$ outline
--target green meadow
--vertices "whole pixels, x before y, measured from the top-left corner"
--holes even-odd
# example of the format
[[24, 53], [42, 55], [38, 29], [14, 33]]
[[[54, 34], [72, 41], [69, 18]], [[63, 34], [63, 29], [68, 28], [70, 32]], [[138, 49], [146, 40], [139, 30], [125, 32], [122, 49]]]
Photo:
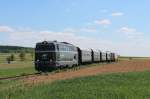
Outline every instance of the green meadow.
[[106, 74], [93, 76], [78, 78], [73, 78], [75, 79], [57, 81], [52, 83], [42, 84], [35, 85], [29, 86], [24, 85], [23, 82], [19, 81], [6, 81], [0, 82], [0, 88], [1, 86], [0, 93], [1, 99], [149, 99], [150, 97], [150, 71], [146, 71], [142, 72], [136, 72], [124, 73], [120, 73]]
[[7, 63], [6, 58], [12, 54], [10, 53], [0, 53], [0, 77], [16, 76], [21, 75], [32, 73], [35, 73], [36, 72], [34, 68], [34, 64], [33, 59], [29, 53], [25, 54], [25, 60], [23, 61], [21, 61], [19, 57], [19, 53], [13, 53], [15, 57], [14, 60], [15, 61], [10, 62], [10, 64]]

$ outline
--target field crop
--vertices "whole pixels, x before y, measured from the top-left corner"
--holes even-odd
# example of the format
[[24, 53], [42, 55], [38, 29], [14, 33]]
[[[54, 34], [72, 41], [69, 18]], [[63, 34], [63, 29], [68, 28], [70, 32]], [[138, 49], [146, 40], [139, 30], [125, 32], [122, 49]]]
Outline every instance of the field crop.
[[24, 85], [19, 85], [14, 82], [15, 83], [11, 84], [18, 87], [12, 87], [6, 88], [2, 87], [3, 90], [0, 89], [0, 93], [1, 99], [149, 99], [150, 97], [150, 71], [145, 71], [143, 72], [121, 73], [107, 74], [78, 78], [67, 80], [57, 81], [52, 83], [46, 84], [42, 84], [34, 86], [35, 85], [30, 86]]

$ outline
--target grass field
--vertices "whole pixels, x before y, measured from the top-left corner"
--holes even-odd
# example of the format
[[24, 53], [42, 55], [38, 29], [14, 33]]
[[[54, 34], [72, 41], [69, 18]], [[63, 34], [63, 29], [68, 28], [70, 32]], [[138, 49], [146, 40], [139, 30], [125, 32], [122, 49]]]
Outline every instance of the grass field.
[[4, 77], [13, 76], [22, 75], [31, 73], [35, 73], [36, 72], [34, 68], [34, 65], [32, 60], [33, 60], [31, 56], [32, 55], [28, 53], [27, 52], [26, 57], [25, 61], [20, 61], [19, 54], [20, 53], [16, 53], [14, 54], [15, 56], [15, 61], [14, 61], [9, 64], [6, 62], [6, 58], [12, 54], [10, 53], [0, 53], [0, 77]]
[[122, 73], [110, 74], [106, 74], [94, 76], [78, 78], [67, 80], [59, 81], [49, 84], [43, 84], [34, 86], [27, 86], [15, 81], [11, 82], [10, 81], [0, 82], [0, 88], [1, 86], [0, 93], [0, 99], [149, 99], [150, 97], [150, 71], [146, 71], [144, 72]]
[[1, 63], [0, 66], [0, 77], [1, 77], [16, 76], [21, 75], [33, 73], [37, 72], [35, 71], [33, 62], [28, 61], [30, 62], [28, 62], [17, 62], [9, 64], [5, 63]]

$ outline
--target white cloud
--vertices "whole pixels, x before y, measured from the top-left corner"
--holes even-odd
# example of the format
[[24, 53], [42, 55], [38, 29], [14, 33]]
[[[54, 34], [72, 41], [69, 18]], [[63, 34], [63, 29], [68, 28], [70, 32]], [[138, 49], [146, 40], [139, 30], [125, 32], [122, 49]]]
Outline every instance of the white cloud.
[[[10, 45], [28, 46], [33, 46], [31, 47], [35, 46], [36, 43], [40, 41], [46, 40], [51, 41], [55, 40], [59, 41], [63, 41], [71, 43], [78, 46], [82, 48], [87, 48], [85, 49], [90, 48], [99, 49], [103, 51], [107, 50], [111, 50], [113, 49], [112, 44], [111, 42], [103, 40], [101, 37], [101, 39], [97, 39], [92, 37], [81, 36], [74, 34], [76, 33], [71, 32], [67, 32], [65, 31], [61, 32], [49, 31], [50, 30], [46, 31], [36, 31], [32, 30], [34, 31], [17, 31], [10, 33], [9, 34], [8, 38], [5, 38], [8, 40], [2, 43]], [[95, 31], [91, 29], [91, 30], [86, 29], [84, 30], [83, 28], [83, 31], [88, 31], [90, 32]]]
[[0, 26], [0, 32], [13, 32], [14, 31], [11, 27], [7, 26]]
[[120, 32], [127, 33], [133, 33], [137, 31], [135, 28], [130, 28], [126, 26], [124, 27], [122, 27], [120, 28]]
[[113, 16], [123, 16], [125, 14], [121, 12], [114, 12], [110, 15]]
[[[89, 37], [77, 35], [76, 34], [75, 32], [63, 31], [58, 32], [54, 31], [48, 31], [50, 30], [44, 31], [37, 31], [33, 30], [29, 31], [25, 31], [16, 29], [14, 32], [8, 34], [10, 35], [6, 38], [6, 41], [2, 41], [1, 44], [15, 45], [24, 46], [29, 46], [34, 47], [37, 42], [45, 40], [51, 41], [55, 40], [60, 41], [64, 41], [68, 42], [85, 49], [89, 48], [98, 49], [103, 51], [107, 51], [107, 50], [116, 52], [121, 55], [132, 56], [150, 56], [150, 46], [149, 48], [150, 42], [147, 42], [147, 40], [143, 40], [142, 42], [133, 42], [137, 39], [135, 39], [131, 42], [132, 41], [121, 42], [123, 41], [117, 42], [115, 42], [109, 39], [102, 39], [104, 38], [99, 35], [99, 37]], [[123, 27], [119, 29], [119, 33], [120, 32], [126, 35], [129, 35], [129, 33], [135, 36], [136, 33], [139, 33], [135, 28]]]
[[77, 29], [73, 28], [66, 28], [65, 27], [64, 32], [76, 33], [79, 32], [77, 33], [82, 32], [86, 32], [90, 33], [97, 32], [96, 28], [92, 27], [85, 27], [81, 28], [75, 28]]
[[116, 46], [117, 49], [118, 47], [118, 51], [120, 55], [125, 56], [138, 56], [145, 57], [143, 56], [148, 57], [150, 56], [150, 50], [149, 52], [150, 49], [149, 44], [150, 46], [150, 42], [148, 42], [145, 40], [146, 41], [138, 42], [139, 43], [129, 41], [123, 42], [118, 42]]
[[143, 36], [144, 33], [137, 31], [137, 29], [133, 28], [132, 28], [125, 26], [126, 27], [121, 27], [119, 30], [119, 32], [124, 34], [129, 38], [135, 40], [141, 40]]
[[111, 24], [111, 21], [108, 19], [104, 19], [100, 20], [96, 20], [95, 23], [101, 25], [106, 26]]
[[76, 29], [70, 28], [66, 28], [65, 27], [64, 32], [69, 32], [73, 33], [79, 31]]
[[79, 30], [82, 32], [89, 32], [90, 33], [97, 32], [96, 28], [88, 27], [87, 28], [83, 28]]

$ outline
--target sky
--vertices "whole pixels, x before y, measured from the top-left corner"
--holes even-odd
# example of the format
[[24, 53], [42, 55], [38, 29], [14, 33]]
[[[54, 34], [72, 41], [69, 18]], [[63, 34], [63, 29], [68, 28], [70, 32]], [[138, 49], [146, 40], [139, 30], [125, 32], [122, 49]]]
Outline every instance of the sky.
[[36, 42], [38, 42], [46, 40], [51, 41], [55, 40], [60, 41], [65, 41], [86, 49], [92, 48], [96, 50], [107, 51], [112, 51], [117, 53], [122, 56], [150, 56], [150, 29], [149, 31], [150, 23], [150, 12], [149, 14], [150, 8], [150, 0], [0, 0], [0, 45], [14, 45], [30, 47], [35, 47]]

